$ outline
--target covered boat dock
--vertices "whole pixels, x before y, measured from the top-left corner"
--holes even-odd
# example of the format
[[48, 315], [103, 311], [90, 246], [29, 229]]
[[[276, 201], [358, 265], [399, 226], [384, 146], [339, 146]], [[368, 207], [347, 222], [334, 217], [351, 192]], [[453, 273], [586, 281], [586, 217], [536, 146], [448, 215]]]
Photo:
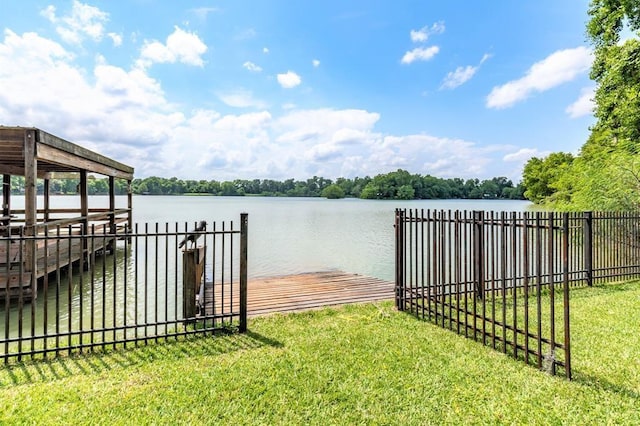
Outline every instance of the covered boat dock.
[[[36, 298], [38, 280], [55, 271], [79, 261], [85, 262], [93, 251], [111, 248], [117, 234], [124, 234], [132, 227], [132, 200], [131, 185], [134, 169], [119, 162], [36, 128], [0, 126], [0, 173], [2, 177], [2, 215], [0, 219], [0, 297]], [[80, 201], [80, 208], [51, 208], [50, 197], [50, 180], [55, 178], [78, 179], [77, 191]], [[95, 174], [108, 177], [108, 207], [94, 208], [89, 207], [88, 177]], [[11, 176], [24, 176], [24, 208], [13, 209], [11, 205]], [[127, 190], [127, 208], [116, 208], [116, 179], [125, 179]], [[110, 238], [93, 238], [92, 242], [103, 240], [103, 244], [89, 244], [81, 238], [59, 238], [63, 235], [95, 236], [99, 232]], [[58, 259], [54, 261], [51, 255], [54, 251], [68, 253], [62, 262]], [[42, 205], [38, 205], [37, 189], [39, 182], [43, 190]]]

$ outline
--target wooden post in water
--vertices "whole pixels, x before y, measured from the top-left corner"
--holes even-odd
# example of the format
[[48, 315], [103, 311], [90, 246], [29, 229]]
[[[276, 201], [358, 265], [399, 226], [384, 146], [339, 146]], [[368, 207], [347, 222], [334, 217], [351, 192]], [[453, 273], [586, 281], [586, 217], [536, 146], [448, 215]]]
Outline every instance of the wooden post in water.
[[[88, 239], [89, 229], [88, 225], [89, 223], [88, 218], [89, 214], [88, 199], [88, 193], [87, 170], [80, 170], [80, 178], [79, 189], [81, 204], [82, 227], [81, 248], [82, 252], [80, 261], [82, 270], [89, 270], [90, 257], [88, 251]], [[69, 239], [71, 245], [73, 243], [73, 239]]]
[[196, 296], [199, 292], [203, 277], [206, 253], [206, 246], [183, 250], [183, 319], [194, 319], [197, 313]]
[[113, 237], [109, 239], [106, 250], [112, 254], [115, 246], [115, 235], [117, 231], [115, 221], [115, 177], [109, 176], [108, 180], [109, 186], [109, 233], [113, 235]]
[[[133, 229], [133, 218], [132, 207], [133, 199], [132, 184], [132, 180], [127, 180], [127, 192], [128, 224], [128, 229], [130, 233]], [[131, 241], [130, 237], [129, 239], [129, 243]]]
[[[24, 148], [25, 201], [25, 235], [35, 237], [36, 233], [37, 213], [37, 200], [36, 196], [37, 180], [36, 137], [36, 130], [29, 129], [25, 131]], [[25, 271], [31, 274], [31, 296], [34, 300], [37, 296], [37, 265], [36, 240], [34, 238], [26, 240], [26, 264]], [[22, 288], [24, 278], [21, 273], [20, 280], [20, 285]]]
[[7, 174], [3, 174], [3, 198], [2, 215], [5, 217], [9, 217], [11, 213], [10, 205], [11, 185], [11, 175]]
[[44, 182], [44, 221], [45, 223], [49, 221], [50, 217], [50, 179], [45, 177]]

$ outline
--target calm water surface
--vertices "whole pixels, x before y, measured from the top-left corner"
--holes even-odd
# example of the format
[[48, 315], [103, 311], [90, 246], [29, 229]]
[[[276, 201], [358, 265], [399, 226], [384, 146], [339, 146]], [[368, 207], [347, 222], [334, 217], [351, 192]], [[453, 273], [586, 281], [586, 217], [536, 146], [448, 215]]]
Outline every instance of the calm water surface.
[[[170, 230], [190, 228], [197, 221], [217, 222], [217, 228], [221, 229], [223, 220], [227, 230], [232, 220], [239, 229], [240, 213], [249, 213], [249, 276], [254, 277], [332, 270], [338, 270], [392, 280], [394, 275], [394, 209], [399, 208], [502, 211], [524, 211], [532, 207], [528, 201], [455, 200], [401, 201], [381, 201], [353, 199], [329, 200], [317, 198], [221, 197], [205, 196], [135, 196], [133, 203], [134, 221], [142, 232], [147, 222], [152, 230], [157, 222], [161, 231], [168, 222]], [[179, 298], [169, 297], [177, 291], [173, 281], [154, 285], [156, 273], [162, 275], [164, 268], [169, 268], [166, 277], [172, 277], [176, 269], [162, 261], [145, 268], [150, 286], [136, 286], [136, 280], [131, 275], [134, 270], [135, 256], [126, 261], [121, 241], [115, 257], [98, 258], [96, 262], [96, 281], [90, 272], [66, 274], [57, 289], [55, 284], [41, 290], [34, 306], [28, 303], [21, 312], [17, 306], [11, 307], [8, 326], [11, 335], [21, 332], [26, 335], [33, 326], [36, 334], [45, 329], [77, 330], [85, 328], [93, 322], [105, 326], [122, 322], [125, 317], [128, 324], [181, 318], [181, 306], [174, 304]], [[79, 196], [58, 196], [51, 199], [52, 208], [79, 207]], [[94, 196], [89, 199], [89, 208], [108, 207], [108, 196]], [[125, 266], [127, 273], [127, 291], [114, 291], [114, 282], [123, 283]], [[19, 209], [24, 205], [24, 198], [12, 197], [12, 207]], [[126, 207], [126, 197], [117, 197], [116, 207]], [[144, 239], [139, 239], [137, 250], [144, 250]], [[33, 325], [29, 320], [32, 309], [35, 314]], [[5, 318], [4, 306], [0, 306], [0, 315]], [[25, 320], [19, 332], [19, 317]], [[104, 285], [100, 276], [104, 273], [107, 278]], [[45, 318], [46, 306], [52, 314]], [[211, 278], [211, 270], [204, 273]], [[145, 261], [140, 252], [140, 263]], [[44, 205], [41, 198], [37, 206]]]
[[[389, 201], [352, 199], [330, 200], [318, 198], [239, 197], [190, 196], [134, 196], [133, 205], [134, 222], [139, 224], [150, 223], [170, 224], [172, 230], [177, 222], [182, 230], [186, 221], [190, 225], [199, 220], [239, 222], [241, 212], [249, 213], [249, 275], [253, 277], [278, 275], [329, 270], [334, 269], [392, 280], [394, 273], [394, 209], [399, 208], [504, 211], [526, 211], [533, 205], [527, 201], [493, 200], [449, 200]], [[52, 207], [80, 207], [79, 196], [55, 196], [50, 199]], [[108, 196], [91, 196], [89, 207], [108, 207]], [[24, 202], [20, 197], [14, 197], [11, 205], [19, 209]], [[116, 207], [126, 207], [126, 197], [116, 197]], [[44, 205], [41, 198], [37, 205]]]
[[134, 200], [134, 222], [185, 223], [204, 219], [208, 221], [239, 221], [240, 213], [245, 212], [249, 214], [249, 274], [254, 277], [318, 271], [335, 269], [391, 280], [394, 275], [394, 209], [399, 208], [504, 211], [525, 211], [532, 205], [527, 201], [453, 200], [387, 201], [351, 199], [331, 200], [319, 198], [224, 197], [195, 196], [136, 196]]

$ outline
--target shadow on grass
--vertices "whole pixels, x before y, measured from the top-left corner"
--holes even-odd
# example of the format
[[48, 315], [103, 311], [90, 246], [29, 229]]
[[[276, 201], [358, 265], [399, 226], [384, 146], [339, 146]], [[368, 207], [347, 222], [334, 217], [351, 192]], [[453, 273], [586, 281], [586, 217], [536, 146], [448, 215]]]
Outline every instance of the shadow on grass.
[[[629, 386], [622, 381], [611, 380], [611, 376], [604, 373], [582, 372], [578, 364], [574, 363], [572, 369], [572, 383], [582, 387], [587, 387], [605, 393], [615, 394], [625, 398], [640, 400], [640, 393], [633, 385]], [[626, 282], [603, 283], [588, 287], [571, 288], [570, 293], [571, 301], [583, 300], [586, 306], [591, 306], [595, 303], [588, 299], [594, 299], [597, 305], [599, 297], [614, 295], [619, 299], [627, 298], [631, 293], [636, 294], [640, 288], [640, 281], [628, 281]], [[491, 336], [487, 335], [487, 343], [482, 342], [483, 337], [482, 330], [478, 330], [478, 337], [474, 338], [474, 329], [468, 326], [470, 336], [466, 337], [464, 331], [457, 333], [455, 323], [452, 329], [441, 326], [440, 319], [444, 317], [439, 312], [437, 318], [435, 313], [430, 317], [426, 316], [422, 318], [414, 312], [404, 311], [403, 313], [428, 325], [448, 331], [471, 342], [485, 347], [491, 351]], [[518, 363], [523, 363], [525, 359], [520, 346], [517, 359], [513, 357], [513, 345], [508, 343], [505, 355], [509, 360]], [[538, 370], [536, 363], [530, 360], [526, 365], [534, 370]], [[503, 345], [499, 342], [495, 351], [502, 352]], [[524, 298], [519, 296], [518, 306], [522, 307]], [[592, 349], [589, 353], [591, 357], [598, 357]], [[562, 379], [564, 375], [564, 369], [556, 377]], [[479, 315], [479, 324], [482, 324], [482, 317]], [[542, 293], [548, 295], [548, 289]], [[545, 371], [544, 362], [541, 371]], [[460, 327], [465, 330], [465, 323]], [[432, 300], [432, 304], [440, 303]], [[508, 312], [508, 317], [513, 313]], [[561, 293], [556, 297], [562, 297]], [[428, 313], [428, 307], [424, 311]], [[445, 323], [449, 320], [444, 318]]]
[[640, 281], [623, 281], [625, 282], [601, 283], [595, 284], [591, 287], [586, 286], [571, 288], [570, 293], [571, 299], [577, 299], [597, 297], [607, 294], [614, 294], [624, 292], [640, 290]]
[[611, 393], [615, 393], [628, 398], [640, 400], [640, 393], [634, 390], [614, 382], [610, 381], [605, 377], [585, 374], [584, 374], [574, 369], [573, 371], [574, 375], [572, 381], [577, 384], [583, 385], [595, 389]]
[[162, 340], [156, 343], [151, 340], [145, 346], [144, 342], [130, 343], [126, 347], [96, 349], [92, 352], [87, 352], [68, 355], [62, 355], [56, 358], [31, 360], [0, 367], [0, 387], [52, 381], [80, 375], [93, 375], [116, 369], [125, 369], [134, 367], [155, 361], [169, 361], [195, 357], [222, 355], [244, 350], [253, 350], [264, 347], [282, 348], [283, 344], [276, 340], [251, 331], [242, 334], [223, 331], [216, 332], [213, 336], [185, 337]]

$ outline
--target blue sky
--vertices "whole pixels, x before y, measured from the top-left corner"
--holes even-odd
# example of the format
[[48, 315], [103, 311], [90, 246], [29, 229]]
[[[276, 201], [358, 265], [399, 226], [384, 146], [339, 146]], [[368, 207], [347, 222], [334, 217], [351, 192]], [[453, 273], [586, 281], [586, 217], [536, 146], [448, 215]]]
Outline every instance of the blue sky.
[[577, 153], [594, 122], [591, 99], [594, 86], [588, 76], [593, 54], [585, 38], [588, 0], [490, 1], [295, 1], [291, 0], [217, 1], [87, 1], [2, 0], [0, 11], [0, 125], [34, 126], [134, 166], [138, 177], [159, 176], [209, 180], [306, 178], [316, 175], [330, 178], [374, 175], [400, 169], [441, 177], [486, 178], [505, 176], [517, 182], [526, 159], [559, 150]]

